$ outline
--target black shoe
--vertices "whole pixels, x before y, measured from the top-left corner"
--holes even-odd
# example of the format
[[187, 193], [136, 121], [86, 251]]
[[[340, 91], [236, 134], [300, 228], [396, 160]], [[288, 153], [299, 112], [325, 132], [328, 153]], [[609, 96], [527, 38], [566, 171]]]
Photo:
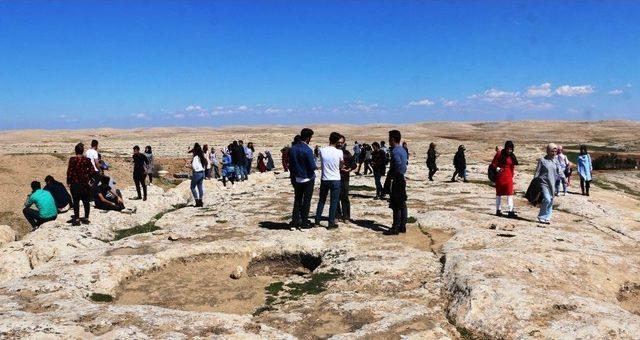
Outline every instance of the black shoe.
[[383, 234], [386, 235], [397, 235], [399, 234], [399, 230], [394, 227], [393, 227], [389, 229], [384, 231]]
[[71, 222], [72, 226], [80, 226], [81, 224], [82, 223], [78, 220], [74, 220]]
[[406, 233], [406, 227], [400, 227], [398, 231], [400, 233]]
[[139, 197], [132, 197], [131, 200], [140, 200], [143, 198]]
[[508, 214], [508, 218], [518, 218], [518, 216], [516, 212], [514, 211], [509, 211]]
[[80, 222], [83, 224], [87, 225], [91, 223], [89, 219], [87, 218], [82, 218], [81, 217]]
[[335, 229], [339, 228], [338, 227], [338, 224], [336, 223], [332, 223], [334, 224], [330, 224], [326, 229], [330, 230]]
[[433, 178], [429, 178], [429, 181], [433, 181]]
[[146, 201], [147, 199], [146, 195], [143, 199], [143, 201]]
[[503, 216], [502, 212], [500, 211], [502, 210], [496, 210], [496, 216], [501, 217]]

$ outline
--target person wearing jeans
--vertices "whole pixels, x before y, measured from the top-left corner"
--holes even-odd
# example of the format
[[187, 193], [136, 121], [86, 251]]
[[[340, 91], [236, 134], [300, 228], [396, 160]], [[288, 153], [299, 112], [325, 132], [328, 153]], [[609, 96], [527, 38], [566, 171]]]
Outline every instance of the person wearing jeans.
[[315, 224], [319, 226], [327, 196], [330, 193], [329, 223], [327, 229], [334, 229], [338, 227], [335, 220], [338, 203], [340, 197], [341, 179], [340, 173], [344, 166], [344, 158], [342, 150], [337, 148], [341, 135], [336, 132], [331, 132], [329, 139], [330, 145], [322, 148], [319, 151], [322, 167], [322, 178], [320, 188], [319, 199], [316, 212], [315, 220]]
[[541, 187], [542, 201], [539, 214], [538, 215], [538, 222], [545, 224], [550, 224], [553, 206], [554, 189], [559, 170], [555, 158], [557, 150], [557, 146], [551, 142], [547, 147], [546, 151], [547, 153], [545, 157], [539, 159], [534, 177], [541, 179]]
[[195, 143], [193, 149], [189, 151], [194, 155], [191, 162], [192, 171], [193, 170], [190, 187], [192, 193], [194, 198], [196, 207], [203, 207], [203, 198], [204, 192], [203, 187], [203, 183], [205, 176], [205, 169], [208, 162], [201, 147], [198, 143]]
[[300, 135], [295, 138], [292, 146], [289, 151], [290, 171], [290, 175], [294, 190], [294, 200], [291, 224], [291, 227], [299, 229], [304, 228], [310, 228], [311, 224], [308, 219], [314, 186], [316, 165], [313, 151], [309, 145], [314, 131], [308, 128], [301, 129]]

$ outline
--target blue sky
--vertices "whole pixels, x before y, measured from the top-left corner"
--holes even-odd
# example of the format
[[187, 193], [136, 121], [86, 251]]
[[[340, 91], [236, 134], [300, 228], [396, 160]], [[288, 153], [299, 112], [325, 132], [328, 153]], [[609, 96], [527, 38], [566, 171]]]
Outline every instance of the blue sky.
[[0, 129], [166, 126], [214, 126], [236, 124], [365, 123], [443, 120], [565, 119], [640, 119], [640, 1], [251, 1], [0, 1]]

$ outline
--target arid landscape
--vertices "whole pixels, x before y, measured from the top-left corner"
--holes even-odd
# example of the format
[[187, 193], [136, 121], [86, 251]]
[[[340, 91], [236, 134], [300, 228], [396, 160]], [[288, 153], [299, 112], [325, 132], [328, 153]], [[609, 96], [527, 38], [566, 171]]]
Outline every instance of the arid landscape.
[[[400, 129], [410, 151], [407, 179], [409, 221], [407, 234], [386, 237], [381, 233], [392, 224], [387, 202], [372, 199], [375, 191], [373, 176], [352, 176], [351, 185], [352, 222], [341, 223], [338, 229], [289, 230], [293, 193], [287, 173], [282, 172], [279, 150], [290, 142], [301, 126], [262, 126], [201, 129], [181, 128], [70, 130], [19, 130], [0, 133], [0, 338], [195, 338], [352, 339], [477, 339], [640, 338], [640, 171], [596, 170], [590, 197], [580, 195], [579, 180], [575, 171], [568, 195], [556, 198], [552, 223], [544, 226], [536, 221], [537, 210], [522, 197], [548, 142], [569, 146], [585, 144], [602, 153], [612, 149], [634, 158], [640, 154], [639, 121], [573, 122], [523, 121], [495, 123], [425, 123], [402, 125], [315, 125], [312, 145], [326, 145], [331, 130], [345, 134], [350, 149], [355, 140], [368, 143], [387, 139], [387, 130]], [[123, 191], [127, 207], [136, 207], [136, 214], [91, 211], [91, 224], [74, 227], [69, 224], [69, 211], [31, 233], [20, 212], [31, 182], [51, 175], [64, 182], [67, 160], [77, 142], [87, 143], [97, 138], [102, 156], [113, 168], [109, 171]], [[212, 145], [218, 150], [237, 138], [255, 144], [257, 153], [269, 149], [275, 157], [276, 171], [252, 174], [249, 180], [224, 187], [217, 180], [205, 181], [204, 208], [194, 208], [188, 181], [180, 183], [171, 178], [172, 173], [187, 172], [187, 150], [195, 142]], [[516, 177], [516, 206], [520, 219], [495, 217], [495, 191], [485, 173], [496, 146], [513, 139], [520, 164]], [[152, 145], [157, 162], [168, 172], [167, 178], [155, 180], [146, 202], [127, 199], [134, 195], [130, 157], [133, 145]], [[461, 143], [466, 146], [470, 182], [450, 182], [453, 155]], [[437, 143], [439, 171], [432, 182], [427, 181], [426, 152], [430, 142]], [[317, 201], [317, 182], [312, 211]]]

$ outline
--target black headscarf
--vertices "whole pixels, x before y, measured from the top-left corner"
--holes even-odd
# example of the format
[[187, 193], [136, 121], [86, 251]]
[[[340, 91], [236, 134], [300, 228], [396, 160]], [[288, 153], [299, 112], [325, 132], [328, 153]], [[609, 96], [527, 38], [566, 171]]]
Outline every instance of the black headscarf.
[[513, 151], [509, 154], [507, 153], [507, 149], [512, 148], [510, 149], [515, 150], [514, 143], [511, 141], [506, 141], [504, 147], [501, 151], [501, 164], [506, 164], [506, 160], [509, 156], [512, 160], [513, 165], [518, 165], [518, 161]]

